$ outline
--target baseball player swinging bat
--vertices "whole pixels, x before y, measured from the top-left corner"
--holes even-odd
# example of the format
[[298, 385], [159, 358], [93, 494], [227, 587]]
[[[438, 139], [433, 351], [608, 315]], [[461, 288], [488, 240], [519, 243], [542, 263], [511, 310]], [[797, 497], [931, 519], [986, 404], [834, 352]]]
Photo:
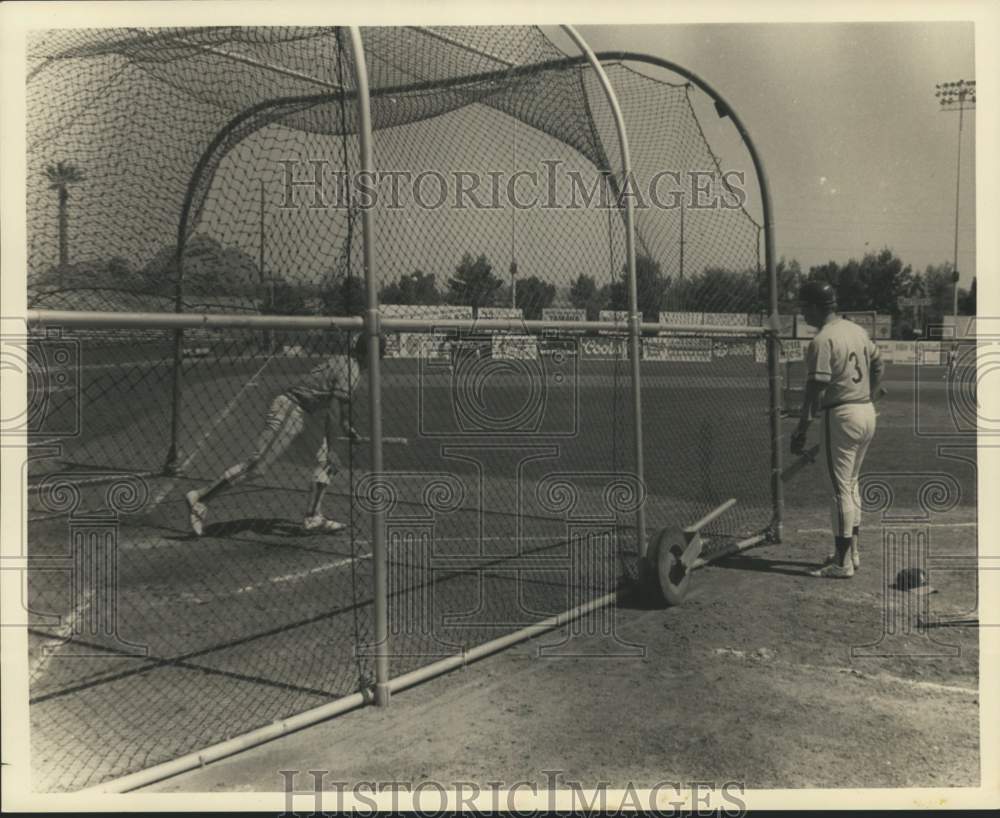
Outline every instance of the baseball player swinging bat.
[[[332, 355], [285, 391], [273, 398], [264, 425], [257, 438], [256, 446], [250, 455], [227, 470], [208, 487], [190, 490], [185, 496], [189, 509], [189, 523], [195, 535], [202, 536], [208, 513], [208, 502], [253, 475], [262, 473], [274, 463], [304, 430], [307, 415], [316, 414], [323, 416], [324, 433], [322, 443], [317, 452], [309, 503], [303, 522], [303, 530], [330, 533], [345, 529], [345, 524], [326, 517], [321, 510], [321, 503], [332, 478], [342, 469], [333, 447], [338, 431], [342, 432], [341, 440], [359, 441], [362, 437], [351, 427], [349, 417], [351, 396], [360, 381], [361, 370], [368, 365], [368, 337], [360, 334], [348, 355]], [[378, 356], [384, 356], [384, 339], [379, 337]]]

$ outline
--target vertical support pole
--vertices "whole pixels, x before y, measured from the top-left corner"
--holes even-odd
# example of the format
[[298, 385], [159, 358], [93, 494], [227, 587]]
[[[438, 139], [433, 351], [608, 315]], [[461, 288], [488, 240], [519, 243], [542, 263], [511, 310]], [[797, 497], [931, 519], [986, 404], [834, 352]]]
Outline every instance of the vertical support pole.
[[265, 275], [265, 195], [264, 180], [261, 178], [259, 188], [260, 197], [259, 208], [259, 273], [262, 290], [266, 282]]
[[[259, 187], [260, 200], [259, 205], [259, 259], [258, 263], [260, 283], [260, 298], [266, 301], [267, 306], [266, 311], [270, 312], [274, 310], [273, 284], [269, 299], [267, 295], [267, 283], [265, 271], [265, 243], [266, 239], [265, 222], [265, 187], [263, 178], [261, 177]], [[269, 355], [274, 353], [274, 347], [272, 343], [272, 333], [268, 330], [264, 330], [259, 337], [263, 347]]]
[[685, 245], [684, 230], [684, 215], [685, 211], [683, 198], [680, 203], [680, 226], [679, 249], [679, 277], [683, 282], [684, 276], [684, 249]]
[[[638, 309], [634, 241], [634, 215], [631, 197], [625, 195], [625, 206], [627, 273], [629, 298], [632, 387], [633, 401], [635, 466], [636, 476], [640, 483], [644, 483], [644, 463], [640, 376], [641, 334], [640, 326], [642, 317]], [[563, 25], [563, 29], [585, 55], [600, 81], [615, 120], [621, 151], [621, 163], [626, 187], [630, 183], [632, 170], [629, 147], [624, 120], [617, 98], [606, 73], [593, 51], [573, 26]], [[641, 565], [645, 565], [647, 541], [644, 503], [640, 504], [636, 511], [637, 544]]]
[[[373, 215], [370, 206], [361, 210], [366, 300], [365, 329], [368, 339], [367, 349], [370, 401], [370, 421], [371, 471], [378, 476], [383, 470], [381, 384], [381, 367], [379, 339], [380, 335], [377, 281], [373, 261]], [[378, 505], [372, 513], [372, 527], [376, 656], [375, 661], [375, 700], [377, 705], [386, 706], [389, 701], [387, 559], [385, 537], [384, 511]], [[359, 124], [358, 128], [361, 172], [373, 181], [375, 171], [372, 142], [372, 128], [367, 68], [360, 29], [357, 25], [349, 28], [356, 83]]]
[[771, 445], [771, 484], [773, 509], [772, 534], [777, 543], [783, 539], [783, 504], [781, 415], [782, 401], [780, 363], [780, 343], [778, 335], [780, 328], [778, 291], [774, 252], [775, 242], [773, 216], [769, 189], [763, 169], [759, 162], [752, 144], [748, 142], [757, 169], [762, 198], [765, 248], [765, 262], [768, 279], [768, 301], [772, 327], [768, 339], [768, 362]]
[[959, 275], [957, 261], [960, 200], [961, 158], [961, 143], [964, 108], [964, 100], [960, 100], [959, 111], [958, 143], [957, 160], [956, 183], [955, 227], [954, 236], [953, 269], [953, 302], [954, 338], [958, 338], [958, 305]]
[[781, 383], [779, 334], [780, 330], [779, 297], [775, 258], [775, 234], [772, 204], [767, 176], [755, 145], [749, 133], [738, 116], [715, 90], [689, 72], [680, 71], [713, 97], [718, 116], [731, 118], [749, 153], [756, 173], [762, 201], [763, 229], [766, 271], [768, 286], [768, 305], [770, 330], [768, 340], [769, 407], [771, 446], [771, 485], [773, 512], [770, 534], [776, 542], [782, 541], [784, 502], [783, 498], [781, 413], [783, 401]]
[[[179, 468], [179, 424], [182, 389], [183, 344], [184, 330], [178, 327], [174, 332], [171, 408], [171, 422], [170, 443], [163, 470], [166, 475], [177, 475]], [[175, 256], [176, 281], [175, 286], [175, 313], [183, 313], [183, 260], [186, 232], [187, 204], [182, 213]]]

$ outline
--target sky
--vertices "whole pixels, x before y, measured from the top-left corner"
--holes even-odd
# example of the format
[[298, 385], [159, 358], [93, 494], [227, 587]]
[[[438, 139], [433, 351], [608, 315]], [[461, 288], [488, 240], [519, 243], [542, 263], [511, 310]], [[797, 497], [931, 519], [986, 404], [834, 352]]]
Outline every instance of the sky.
[[[719, 91], [739, 114], [760, 152], [771, 187], [778, 255], [798, 259], [804, 268], [831, 260], [841, 263], [887, 246], [916, 271], [954, 258], [959, 113], [942, 113], [934, 92], [937, 83], [974, 78], [974, 31], [972, 23], [943, 22], [641, 25], [578, 27], [594, 51], [629, 50], [660, 56], [693, 71]], [[958, 262], [962, 286], [968, 286], [976, 270], [975, 235], [975, 113], [965, 112], [963, 120], [958, 246]], [[710, 141], [726, 167], [749, 169], [749, 160], [730, 122], [721, 123], [707, 104], [698, 111]], [[554, 27], [543, 28], [556, 43], [570, 51], [568, 40]], [[747, 206], [759, 216], [759, 197]]]
[[[831, 261], [842, 263], [888, 247], [916, 271], [953, 259], [959, 113], [942, 113], [934, 95], [936, 83], [974, 78], [974, 31], [972, 23], [950, 22], [848, 23], [740, 23], [607, 26], [585, 24], [577, 28], [595, 51], [623, 50], [658, 56], [689, 68], [721, 92], [752, 134], [768, 174], [775, 220], [777, 256], [798, 260], [804, 270]], [[423, 245], [442, 257], [419, 259], [409, 253], [377, 267], [391, 277], [415, 265], [434, 271], [451, 270], [460, 251], [487, 252], [505, 270], [511, 219], [504, 217], [490, 236], [477, 233], [475, 247], [457, 240], [470, 230], [449, 232], [446, 221], [424, 231], [439, 238]], [[522, 274], [536, 273], [561, 283], [593, 262], [606, 269], [607, 263], [588, 247], [556, 268], [550, 259], [553, 229], [543, 213], [533, 213], [533, 220], [521, 218], [517, 256]], [[763, 219], [748, 154], [731, 121], [719, 119], [707, 95], [695, 90], [691, 97], [702, 128], [723, 169], [745, 172], [748, 183], [747, 211], [759, 222]], [[968, 287], [975, 272], [975, 112], [966, 112], [961, 147], [958, 261], [962, 286]], [[295, 232], [275, 222], [269, 235], [268, 263], [282, 276], [301, 266], [290, 252], [281, 253], [283, 240], [296, 247], [308, 225]], [[258, 249], [257, 198], [249, 200], [244, 236], [227, 223], [224, 233], [255, 258]], [[452, 164], [461, 160], [463, 145], [451, 139], [446, 122], [438, 139]], [[541, 26], [544, 33], [569, 55], [579, 51], [558, 26]], [[44, 228], [55, 235], [55, 201], [46, 188]], [[678, 76], [632, 62], [630, 67], [676, 83]], [[490, 137], [488, 130], [482, 135], [462, 134], [469, 150]], [[82, 212], [77, 214], [78, 245], [94, 230], [84, 229]], [[383, 230], [396, 230], [390, 214], [382, 214]], [[81, 203], [87, 197], [86, 184], [77, 192]], [[390, 137], [384, 131], [378, 144], [383, 148]]]

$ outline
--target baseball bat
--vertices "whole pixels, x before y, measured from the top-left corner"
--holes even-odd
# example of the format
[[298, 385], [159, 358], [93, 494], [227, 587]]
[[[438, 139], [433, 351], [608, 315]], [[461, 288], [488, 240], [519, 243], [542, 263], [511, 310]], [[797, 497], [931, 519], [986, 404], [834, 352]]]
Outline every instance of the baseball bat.
[[806, 466], [812, 464], [815, 460], [821, 447], [818, 443], [807, 450], [781, 472], [781, 480], [785, 482]]
[[[383, 436], [382, 439], [383, 444], [388, 445], [409, 445], [409, 438], [403, 437]], [[370, 443], [372, 439], [368, 436], [360, 436], [353, 442], [360, 443]], [[351, 440], [348, 436], [340, 436], [337, 440], [346, 441]]]

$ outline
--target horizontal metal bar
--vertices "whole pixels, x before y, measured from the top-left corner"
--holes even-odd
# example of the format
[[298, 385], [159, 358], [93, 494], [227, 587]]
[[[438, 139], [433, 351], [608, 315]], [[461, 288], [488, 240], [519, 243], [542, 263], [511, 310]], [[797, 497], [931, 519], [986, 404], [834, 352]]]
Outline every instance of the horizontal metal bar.
[[617, 591], [602, 596], [589, 602], [521, 629], [515, 632], [474, 647], [460, 654], [448, 657], [390, 680], [389, 685], [393, 693], [398, 692], [482, 658], [498, 652], [510, 646], [545, 633], [601, 608], [614, 603], [619, 599]]
[[[336, 328], [358, 330], [363, 329], [363, 318], [355, 316], [274, 316], [234, 314], [176, 313], [142, 313], [54, 310], [28, 310], [27, 315], [28, 325], [116, 329], [157, 328], [170, 329], [193, 328], [224, 328], [304, 330]], [[531, 334], [555, 331], [600, 332], [616, 332], [627, 335], [628, 324], [606, 321], [569, 321], [502, 319], [413, 319], [381, 316], [380, 324], [383, 331], [408, 332], [425, 332], [433, 330], [501, 331]], [[768, 331], [762, 327], [728, 327], [724, 326], [664, 324], [644, 322], [639, 325], [643, 333], [676, 333], [693, 335], [738, 336], [762, 336]]]
[[274, 316], [184, 313], [143, 313], [29, 310], [26, 315], [29, 326], [42, 326], [81, 327], [115, 329], [140, 328], [162, 328], [166, 329], [205, 328], [280, 329], [301, 330], [338, 328], [359, 330], [363, 328], [363, 318], [351, 316]]
[[711, 511], [698, 521], [688, 526], [684, 529], [686, 533], [693, 533], [698, 531], [706, 525], [714, 520], [737, 503], [736, 498], [730, 498]]
[[690, 570], [694, 570], [703, 567], [709, 563], [727, 556], [744, 551], [759, 544], [767, 539], [767, 534], [761, 534], [736, 542], [731, 546], [716, 554], [712, 554], [708, 559], [702, 558], [697, 559], [692, 565]]
[[339, 699], [212, 746], [126, 776], [78, 791], [73, 795], [88, 795], [100, 793], [124, 793], [188, 771], [218, 760], [359, 707], [372, 701], [372, 694], [366, 690]]
[[[503, 331], [530, 334], [549, 331], [616, 332], [626, 337], [629, 330], [628, 324], [608, 321], [573, 321], [506, 319], [414, 319], [383, 316], [379, 322], [383, 330], [402, 332], [424, 332], [430, 330]], [[645, 333], [657, 333], [662, 332], [704, 335], [763, 336], [768, 330], [762, 327], [729, 327], [709, 325], [699, 326], [642, 322], [639, 329]]]

